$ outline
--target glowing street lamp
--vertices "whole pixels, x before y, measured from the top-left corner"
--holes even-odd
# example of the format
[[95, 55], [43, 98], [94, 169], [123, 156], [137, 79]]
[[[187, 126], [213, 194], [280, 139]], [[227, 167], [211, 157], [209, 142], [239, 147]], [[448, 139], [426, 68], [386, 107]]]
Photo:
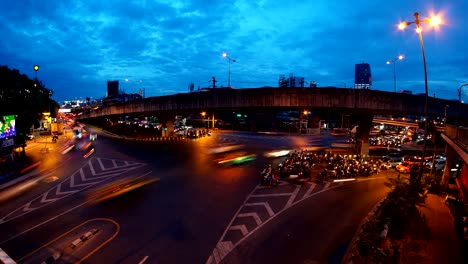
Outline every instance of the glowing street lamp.
[[[305, 129], [307, 129], [307, 117], [310, 112], [306, 110], [303, 110], [302, 113], [299, 113], [299, 121], [298, 130], [298, 134], [301, 134], [302, 132], [302, 124], [305, 123]], [[305, 117], [305, 122], [303, 121], [304, 119]]]
[[34, 65], [35, 77], [36, 81], [37, 79], [37, 71], [39, 70], [39, 66], [38, 65]]
[[34, 86], [37, 87], [37, 73], [39, 69], [39, 66], [38, 65], [34, 65], [35, 77], [35, 81]]
[[393, 69], [394, 85], [394, 91], [396, 94], [396, 69], [395, 65], [396, 61], [403, 60], [404, 56], [403, 55], [399, 55], [398, 57], [392, 60], [385, 62], [388, 64], [393, 64]]
[[236, 60], [229, 57], [227, 53], [225, 51], [224, 53], [223, 51], [222, 56], [228, 59], [228, 85], [229, 89], [231, 87], [230, 84], [230, 67], [231, 61], [234, 62], [236, 62]]
[[202, 117], [203, 121], [207, 123], [207, 128], [209, 125], [208, 116], [206, 120], [205, 117], [207, 115], [206, 112], [201, 112]]
[[399, 22], [398, 28], [401, 30], [405, 29], [408, 25], [415, 24], [416, 26], [416, 32], [418, 33], [422, 54], [423, 64], [424, 70], [425, 92], [425, 105], [424, 109], [425, 119], [424, 127], [425, 127], [423, 147], [420, 168], [419, 182], [422, 178], [423, 170], [426, 146], [427, 146], [427, 139], [428, 133], [427, 129], [428, 115], [428, 84], [427, 75], [426, 60], [422, 33], [421, 22], [428, 23], [431, 27], [436, 28], [442, 23], [442, 19], [438, 16], [434, 16], [434, 14], [431, 18], [419, 19], [419, 13], [415, 12], [414, 14], [415, 20], [408, 22]]

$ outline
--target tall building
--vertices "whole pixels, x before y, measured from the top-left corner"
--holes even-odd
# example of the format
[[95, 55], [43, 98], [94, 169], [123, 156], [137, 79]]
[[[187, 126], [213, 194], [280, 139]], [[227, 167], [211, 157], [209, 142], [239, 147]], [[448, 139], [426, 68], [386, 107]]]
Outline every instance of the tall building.
[[107, 84], [107, 96], [105, 97], [118, 97], [119, 93], [119, 81], [117, 80], [113, 81], [109, 81], [108, 79]]
[[297, 87], [304, 87], [304, 77], [300, 77], [294, 76], [293, 75], [291, 72], [288, 78], [285, 77], [285, 75], [280, 75], [279, 80], [278, 86], [281, 88], [288, 87], [294, 88]]
[[355, 84], [354, 88], [357, 89], [371, 89], [372, 85], [372, 79], [370, 65], [367, 63], [363, 63], [359, 64], [355, 64]]

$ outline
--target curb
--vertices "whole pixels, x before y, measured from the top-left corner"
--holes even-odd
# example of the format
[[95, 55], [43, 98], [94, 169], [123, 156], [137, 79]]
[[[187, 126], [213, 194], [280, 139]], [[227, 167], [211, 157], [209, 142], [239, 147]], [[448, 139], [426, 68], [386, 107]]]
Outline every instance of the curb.
[[351, 240], [349, 245], [342, 259], [341, 264], [353, 264], [353, 261], [350, 259], [354, 256], [353, 252], [357, 251], [356, 246], [356, 242], [363, 230], [362, 229], [363, 225], [367, 223], [370, 217], [374, 215], [380, 206], [385, 200], [388, 197], [386, 196], [380, 200], [372, 209], [368, 214], [361, 222], [359, 226], [359, 227]]

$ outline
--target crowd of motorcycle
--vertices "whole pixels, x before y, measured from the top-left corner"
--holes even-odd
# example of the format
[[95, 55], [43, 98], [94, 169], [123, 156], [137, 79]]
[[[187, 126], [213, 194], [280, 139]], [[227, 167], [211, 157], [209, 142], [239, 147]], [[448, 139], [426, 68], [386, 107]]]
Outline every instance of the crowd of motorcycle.
[[260, 174], [261, 178], [261, 184], [271, 186], [277, 185], [281, 179], [310, 178], [315, 175], [317, 181], [322, 182], [335, 179], [353, 178], [359, 176], [369, 176], [383, 170], [388, 169], [388, 165], [379, 159], [375, 158], [363, 157], [359, 155], [346, 155], [329, 152], [294, 151], [287, 156], [284, 161], [278, 164], [275, 169], [270, 163]]
[[211, 136], [211, 130], [207, 129], [191, 129], [186, 131], [186, 135], [184, 135], [188, 138], [198, 138], [207, 136]]

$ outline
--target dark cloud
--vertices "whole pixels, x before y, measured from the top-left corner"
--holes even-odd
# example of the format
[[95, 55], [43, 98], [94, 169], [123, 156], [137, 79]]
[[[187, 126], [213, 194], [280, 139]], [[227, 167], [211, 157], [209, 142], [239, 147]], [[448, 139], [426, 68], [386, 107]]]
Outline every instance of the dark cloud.
[[223, 51], [237, 61], [231, 63], [231, 84], [238, 88], [276, 86], [280, 74], [302, 76], [309, 82], [314, 80], [321, 86], [353, 87], [354, 78], [354, 64], [368, 62], [373, 70], [373, 89], [393, 91], [393, 66], [385, 62], [403, 53], [405, 58], [395, 64], [398, 89], [411, 90], [418, 94], [425, 89], [420, 45], [414, 27], [402, 32], [395, 29], [398, 22], [413, 20], [414, 10], [426, 16], [433, 10], [444, 11], [445, 23], [438, 32], [427, 30], [423, 32], [426, 52], [430, 94], [435, 93], [441, 97], [454, 98], [454, 90], [468, 79], [466, 47], [466, 17], [463, 13], [468, 4], [463, 1], [439, 1], [432, 3], [422, 0], [410, 1], [397, 0], [386, 3], [363, 0], [307, 1], [292, 0], [234, 1], [197, 0], [191, 1], [51, 1], [32, 1], [21, 0], [0, 2], [0, 51], [1, 63], [33, 77], [33, 65], [37, 64], [41, 66], [38, 76], [48, 88], [52, 89], [57, 99], [88, 97], [99, 98], [105, 96], [106, 80], [120, 80], [124, 89], [145, 88], [148, 96], [187, 92], [190, 81], [201, 87], [208, 86], [212, 76], [216, 76], [219, 85], [227, 86], [228, 60], [220, 56]]

